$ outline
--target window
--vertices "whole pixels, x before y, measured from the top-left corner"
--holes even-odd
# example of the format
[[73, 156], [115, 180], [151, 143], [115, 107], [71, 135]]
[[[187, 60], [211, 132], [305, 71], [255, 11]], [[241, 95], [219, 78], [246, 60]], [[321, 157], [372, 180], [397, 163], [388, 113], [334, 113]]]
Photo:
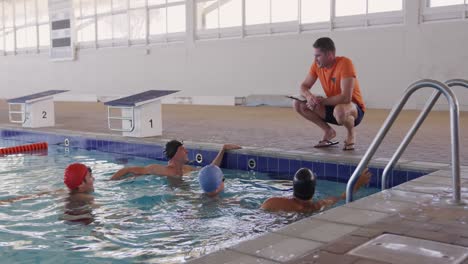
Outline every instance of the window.
[[39, 36], [38, 43], [39, 47], [46, 47], [50, 46], [50, 36], [49, 23], [48, 4], [48, 0], [37, 0], [37, 14], [38, 32]]
[[44, 31], [44, 27], [48, 25], [48, 0], [1, 0], [0, 5], [0, 50], [4, 52], [23, 52], [31, 50], [37, 50], [38, 48], [48, 46], [50, 36], [48, 35], [48, 31]]
[[301, 24], [309, 23], [313, 23], [330, 21], [330, 9], [331, 4], [330, 0], [302, 0], [301, 5]]
[[112, 0], [112, 10], [115, 11], [126, 11], [128, 8], [127, 4], [127, 0]]
[[39, 46], [43, 47], [50, 46], [50, 33], [49, 24], [44, 24], [39, 26]]
[[185, 4], [182, 5], [172, 6], [167, 7], [167, 33], [171, 33], [184, 32], [186, 27], [185, 12]]
[[284, 0], [271, 0], [271, 22], [274, 23], [280, 22], [297, 21], [298, 19], [298, 1]]
[[164, 5], [166, 4], [166, 0], [148, 0], [148, 6]]
[[[194, 0], [194, 16], [197, 39], [245, 36], [263, 34], [290, 33], [312, 30], [324, 30], [346, 27], [356, 27], [403, 23], [403, 0]], [[186, 37], [186, 0], [72, 0], [75, 18], [74, 28], [77, 42], [81, 48], [144, 44], [158, 42], [183, 41]], [[13, 52], [50, 46], [48, 0], [0, 0], [3, 17], [0, 21], [0, 51]], [[426, 10], [436, 6], [444, 9], [465, 4], [468, 0], [425, 0], [423, 21], [426, 17]], [[460, 16], [462, 12], [457, 11], [455, 15]], [[464, 10], [468, 10], [465, 5]]]
[[368, 0], [368, 13], [390, 12], [393, 11], [401, 11], [403, 8], [403, 1], [401, 0]]
[[221, 28], [238, 27], [242, 26], [242, 0], [207, 0], [198, 0], [197, 5], [196, 15], [197, 21], [197, 29], [200, 30]]
[[25, 8], [24, 4], [25, 4], [24, 0], [16, 0], [12, 2], [14, 2], [15, 18], [15, 25], [16, 27], [20, 26], [24, 26], [26, 22], [25, 15]]
[[32, 26], [28, 27], [23, 27], [16, 30], [16, 39], [17, 47], [18, 49], [22, 49], [34, 47], [38, 44], [36, 31], [36, 27], [35, 26]]
[[362, 14], [366, 14], [366, 0], [336, 0], [336, 9], [335, 13], [337, 17], [342, 16], [358, 15]]
[[13, 19], [14, 15], [13, 8], [13, 0], [6, 0], [3, 2], [4, 22], [4, 39], [5, 45], [4, 43], [4, 48], [6, 52], [14, 52], [15, 50], [14, 35], [14, 30]]
[[112, 1], [110, 0], [97, 0], [96, 3], [96, 14], [101, 14], [110, 13], [112, 9]]
[[[74, 0], [75, 15], [77, 40], [81, 47], [92, 46], [92, 42], [100, 46], [136, 44], [150, 42], [153, 38], [150, 36], [158, 36], [158, 38], [166, 38], [169, 34], [185, 32], [185, 0]], [[184, 39], [179, 37], [177, 40]]]
[[98, 44], [105, 44], [111, 42], [115, 43], [124, 41], [128, 39], [129, 35], [129, 23], [127, 11], [128, 9], [126, 0], [97, 0], [96, 3], [97, 25], [97, 30]]
[[125, 14], [112, 15], [113, 20], [112, 22], [113, 26], [112, 30], [113, 34], [113, 39], [127, 39], [129, 35], [128, 33], [129, 31], [128, 17], [127, 13], [123, 13]]
[[298, 0], [245, 0], [246, 4], [246, 25], [265, 24], [270, 23], [274, 23], [296, 21], [298, 20]]
[[238, 27], [242, 25], [242, 1], [240, 0], [232, 0], [230, 1], [225, 1], [221, 4], [219, 8], [219, 12], [220, 16], [219, 21], [220, 28], [233, 27]]
[[152, 9], [149, 11], [150, 21], [150, 35], [157, 35], [164, 34], [167, 32], [167, 28], [166, 23], [167, 22], [166, 15], [166, 8], [159, 8], [157, 9]]
[[77, 41], [79, 43], [84, 43], [96, 41], [96, 27], [94, 1], [92, 0], [74, 0], [73, 5], [75, 16], [75, 29]]
[[89, 18], [87, 19], [82, 19], [76, 20], [75, 27], [76, 28], [77, 40], [79, 42], [87, 42], [94, 41], [95, 39], [95, 24], [94, 19]]
[[216, 0], [211, 0], [213, 1], [208, 1], [198, 2], [197, 5], [197, 18], [199, 19], [197, 25], [198, 29], [208, 29], [219, 28], [219, 2]]
[[98, 32], [97, 30], [98, 43], [104, 40], [111, 40], [112, 38], [112, 16], [104, 16], [102, 17], [98, 17], [97, 20], [97, 24]]
[[[151, 35], [158, 35], [163, 34], [180, 33], [185, 32], [186, 26], [185, 1], [181, 0], [148, 0], [148, 5], [154, 17], [150, 17], [150, 29]], [[149, 4], [158, 6], [158, 8], [154, 9]]]
[[[4, 42], [5, 38], [4, 37], [5, 35], [4, 30], [4, 26], [3, 19], [2, 15], [0, 15], [0, 48], [0, 52], [4, 53], [3, 52], [5, 51]], [[4, 3], [0, 2], [0, 14], [4, 14], [3, 13], [3, 4]]]
[[37, 18], [36, 13], [36, 5], [35, 0], [25, 0], [24, 6], [25, 12], [24, 10], [25, 16], [25, 23], [28, 24], [32, 24], [36, 23]]
[[[149, 14], [150, 12], [150, 35], [161, 35], [171, 33], [176, 33], [185, 32], [186, 25], [185, 14], [185, 3], [180, 4], [176, 5], [169, 5], [169, 3], [174, 2], [181, 2], [179, 1], [168, 1], [166, 2], [168, 3], [167, 7], [161, 7], [167, 5], [161, 5], [157, 8], [150, 7]], [[162, 2], [160, 1], [152, 0], [154, 2]]]
[[452, 6], [450, 5], [463, 5], [465, 2], [465, 0], [428, 0], [428, 6], [431, 7]]
[[132, 40], [142, 40], [146, 39], [147, 32], [146, 19], [146, 10], [142, 9], [138, 9], [134, 10], [130, 10], [129, 12], [130, 26], [129, 39]]
[[376, 25], [403, 24], [403, 0], [196, 0], [195, 15], [197, 34], [197, 39], [265, 34], [288, 33], [312, 30], [326, 30], [331, 28], [372, 26]]
[[145, 8], [146, 2], [145, 0], [130, 0], [129, 2], [130, 8]]
[[3, 24], [2, 26], [1, 24], [2, 28], [0, 28], [0, 52], [2, 52], [2, 54], [5, 50], [4, 43], [4, 35]]
[[468, 0], [426, 0], [425, 2], [426, 4], [423, 10], [422, 19], [423, 22], [430, 21], [457, 20], [455, 19], [466, 19], [468, 16]]
[[[95, 14], [94, 0], [80, 0], [79, 3], [81, 11], [80, 16], [84, 17], [85, 16], [91, 16]], [[101, 0], [103, 1], [105, 1], [105, 0]], [[76, 2], [75, 3], [76, 5]], [[75, 7], [76, 9], [76, 6]]]
[[390, 12], [393, 11], [401, 11], [403, 7], [403, 3], [402, 0], [336, 0], [336, 16], [338, 17], [342, 16], [361, 15], [368, 13]]
[[38, 7], [37, 5], [38, 13], [38, 20], [39, 24], [48, 23], [49, 19], [48, 10], [48, 0], [38, 0]]
[[246, 14], [245, 13], [246, 20], [246, 25], [265, 24], [270, 22], [270, 0], [245, 0], [246, 8], [245, 6]]

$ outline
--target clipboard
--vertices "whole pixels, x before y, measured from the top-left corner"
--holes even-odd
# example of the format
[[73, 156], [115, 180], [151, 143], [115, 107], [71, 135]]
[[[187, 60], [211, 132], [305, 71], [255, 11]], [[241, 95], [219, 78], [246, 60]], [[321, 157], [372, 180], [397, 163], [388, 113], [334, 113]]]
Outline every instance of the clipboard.
[[302, 97], [292, 96], [286, 96], [287, 98], [295, 100], [302, 102], [307, 102], [307, 100], [301, 96]]

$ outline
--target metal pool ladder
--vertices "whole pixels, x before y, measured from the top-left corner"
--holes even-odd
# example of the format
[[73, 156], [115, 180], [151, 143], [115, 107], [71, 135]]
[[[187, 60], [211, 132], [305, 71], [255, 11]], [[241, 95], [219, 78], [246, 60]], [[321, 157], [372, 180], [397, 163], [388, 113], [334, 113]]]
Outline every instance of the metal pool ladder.
[[449, 87], [456, 86], [462, 86], [468, 88], [468, 81], [460, 79], [449, 80], [445, 84], [434, 80], [424, 79], [414, 83], [408, 87], [400, 101], [394, 107], [363, 157], [347, 183], [346, 194], [346, 203], [353, 202], [353, 191], [355, 183], [366, 166], [373, 156], [409, 98], [414, 92], [422, 88], [431, 88], [436, 89], [426, 104], [423, 110], [405, 137], [390, 161], [385, 168], [382, 177], [382, 189], [387, 189], [386, 180], [388, 173], [394, 166], [403, 153], [417, 131], [442, 93], [448, 101], [450, 107], [452, 158], [453, 204], [461, 204], [460, 187], [459, 143], [459, 108], [458, 101], [455, 95]]

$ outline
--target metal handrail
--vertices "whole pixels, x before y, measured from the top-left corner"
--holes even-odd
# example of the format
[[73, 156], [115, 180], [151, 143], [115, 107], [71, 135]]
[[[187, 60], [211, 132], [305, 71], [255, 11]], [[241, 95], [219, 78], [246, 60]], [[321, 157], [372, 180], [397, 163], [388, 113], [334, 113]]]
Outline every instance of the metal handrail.
[[[382, 175], [382, 190], [388, 189], [387, 181], [387, 177], [390, 172], [394, 167], [409, 144], [413, 137], [416, 133], [421, 125], [424, 121], [438, 99], [441, 94], [441, 91], [437, 90], [434, 92], [421, 113], [408, 133], [405, 137], [395, 153], [385, 168]], [[445, 82], [448, 87], [460, 86], [468, 88], [468, 80], [456, 79], [452, 79]], [[455, 189], [457, 184], [454, 184]]]
[[458, 102], [452, 90], [446, 85], [440, 82], [433, 80], [425, 79], [416, 82], [409, 86], [400, 100], [395, 106], [385, 121], [382, 127], [361, 160], [348, 182], [346, 189], [346, 202], [348, 203], [353, 201], [353, 189], [358, 178], [375, 153], [389, 129], [393, 124], [409, 98], [414, 92], [422, 88], [433, 88], [439, 90], [447, 99], [450, 106], [452, 152], [452, 172], [454, 189], [453, 192], [453, 197], [454, 203], [460, 203], [460, 176], [459, 153], [459, 113]]
[[[113, 131], [126, 132], [133, 132], [135, 128], [135, 111], [134, 107], [120, 107], [108, 106], [108, 128]], [[127, 109], [131, 109], [132, 113], [132, 116], [130, 117], [122, 117], [112, 116], [110, 115], [111, 111], [111, 108], [116, 109], [121, 109], [119, 110]], [[127, 129], [112, 128], [111, 124], [111, 120], [125, 120], [130, 121], [130, 127], [131, 128]]]

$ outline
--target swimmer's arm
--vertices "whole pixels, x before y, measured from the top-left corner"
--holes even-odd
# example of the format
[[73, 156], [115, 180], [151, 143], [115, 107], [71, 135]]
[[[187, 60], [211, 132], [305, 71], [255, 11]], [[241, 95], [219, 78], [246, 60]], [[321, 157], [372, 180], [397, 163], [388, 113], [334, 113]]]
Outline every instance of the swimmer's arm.
[[[318, 210], [321, 210], [327, 207], [329, 207], [342, 200], [346, 199], [346, 192], [344, 192], [338, 197], [330, 197], [319, 201], [315, 203]], [[357, 192], [361, 187], [368, 184], [372, 175], [369, 171], [367, 167], [362, 173], [355, 185], [354, 188], [353, 193]]]
[[232, 144], [225, 144], [221, 149], [214, 160], [213, 160], [211, 164], [219, 167], [220, 166], [224, 156], [225, 151], [230, 150], [241, 149], [242, 147], [238, 145]]
[[138, 174], [142, 172], [143, 172], [144, 167], [124, 167], [116, 172], [110, 179], [111, 180], [119, 180], [125, 176], [129, 174]]
[[134, 176], [138, 176], [150, 174], [157, 175], [167, 175], [167, 169], [163, 166], [155, 164], [153, 165], [149, 165], [145, 167], [126, 167], [121, 169], [114, 174], [110, 179], [111, 180], [118, 180], [122, 179], [125, 175], [131, 174]]
[[59, 189], [57, 190], [51, 191], [47, 191], [34, 194], [20, 196], [8, 199], [2, 200], [0, 200], [0, 205], [4, 204], [8, 204], [20, 201], [31, 199], [46, 195], [53, 195], [62, 193], [66, 193], [64, 189]]
[[183, 169], [184, 173], [185, 176], [185, 173], [189, 173], [193, 171], [196, 171], [199, 170], [195, 167], [188, 165], [184, 165]]
[[324, 209], [332, 206], [341, 200], [344, 199], [342, 195], [338, 197], [329, 197], [325, 199], [320, 200], [314, 203], [315, 212], [316, 211], [320, 211]]

